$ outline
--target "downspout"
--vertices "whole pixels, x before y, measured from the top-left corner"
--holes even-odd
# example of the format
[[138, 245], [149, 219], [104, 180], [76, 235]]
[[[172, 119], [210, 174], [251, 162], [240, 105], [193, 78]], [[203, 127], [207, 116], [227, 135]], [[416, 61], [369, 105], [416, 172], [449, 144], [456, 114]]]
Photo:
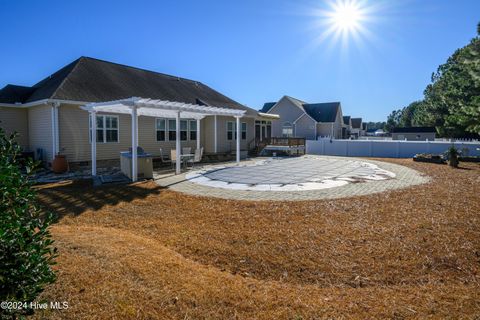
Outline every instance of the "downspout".
[[55, 157], [59, 152], [59, 130], [58, 113], [58, 109], [60, 104], [57, 102], [55, 102], [51, 104], [51, 111], [52, 133], [52, 160], [56, 158]]

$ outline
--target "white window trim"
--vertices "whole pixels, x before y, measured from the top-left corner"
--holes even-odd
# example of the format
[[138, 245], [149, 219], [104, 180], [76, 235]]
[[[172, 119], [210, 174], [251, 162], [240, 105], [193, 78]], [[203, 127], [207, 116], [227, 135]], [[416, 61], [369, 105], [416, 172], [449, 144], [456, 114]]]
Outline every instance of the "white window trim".
[[[291, 124], [293, 123], [287, 121], [282, 124], [282, 137], [294, 137], [294, 124]], [[284, 131], [286, 128], [290, 128], [291, 130], [291, 135], [286, 135], [285, 136]]]
[[[155, 141], [158, 142], [164, 142], [169, 141], [168, 138], [168, 129], [167, 131], [168, 123], [168, 119], [166, 118], [155, 118], [154, 127]], [[157, 137], [157, 131], [162, 131], [158, 129], [157, 128], [157, 120], [164, 120], [165, 122], [165, 130], [164, 128], [165, 135], [165, 139], [163, 140], [158, 140]]]
[[[159, 142], [176, 141], [176, 139], [170, 140], [169, 137], [169, 131], [176, 132], [176, 130], [170, 130], [170, 122], [168, 121], [175, 121], [175, 119], [173, 118], [155, 118], [158, 119], [165, 119], [166, 123], [165, 128], [166, 136], [164, 141], [155, 140]], [[190, 131], [191, 133], [190, 126], [190, 122], [195, 122], [196, 124], [196, 120], [188, 119], [182, 119], [179, 121], [186, 121], [187, 123], [187, 139], [185, 140], [180, 140], [183, 141], [196, 141], [196, 139], [194, 140], [190, 139]], [[156, 119], [155, 122], [154, 126], [155, 132], [155, 138], [156, 140], [156, 133], [157, 129], [156, 124]], [[198, 127], [196, 131], [198, 134]], [[181, 129], [180, 132], [182, 131]]]
[[[169, 118], [165, 120], [167, 120], [167, 127], [166, 125], [167, 131], [166, 129], [167, 133], [166, 140], [164, 141], [176, 141], [176, 139], [170, 140], [170, 131], [172, 131], [176, 133], [176, 127], [174, 130], [170, 130], [170, 121], [176, 121], [176, 119]], [[176, 122], [175, 125], [177, 125]], [[178, 125], [180, 125], [179, 123]]]
[[[235, 131], [235, 122], [233, 121], [226, 121], [226, 140], [229, 141], [235, 141], [235, 133], [234, 135]], [[227, 128], [229, 127], [229, 123], [232, 123], [232, 137], [230, 140], [228, 137], [228, 133], [231, 131]]]
[[[240, 131], [241, 135], [241, 140], [247, 140], [248, 130], [248, 126], [247, 122], [241, 122], [241, 133]], [[243, 131], [243, 124], [245, 124], [245, 131]], [[245, 132], [245, 139], [243, 139], [243, 132]]]
[[[103, 130], [103, 141], [96, 141], [97, 145], [98, 143], [107, 144], [120, 143], [120, 126], [119, 117], [118, 115], [104, 114], [96, 114], [96, 117], [102, 117], [103, 119], [103, 128], [99, 128]], [[106, 117], [112, 117], [117, 119], [117, 129], [116, 127], [117, 133], [117, 141], [113, 141], [107, 142], [106, 139], [106, 129], [107, 131], [106, 124]], [[89, 125], [89, 139], [90, 145], [92, 142], [92, 127], [91, 118], [89, 114], [89, 121], [88, 119]], [[98, 126], [96, 129], [99, 130]], [[108, 130], [112, 130], [114, 129], [110, 129]]]
[[198, 128], [195, 129], [197, 130], [191, 130], [191, 123], [195, 123], [195, 126], [197, 126], [197, 121], [195, 120], [187, 120], [187, 135], [188, 141], [196, 141], [196, 138], [192, 140], [191, 137], [191, 132], [196, 132], [197, 136], [198, 134]]
[[[236, 126], [236, 122], [234, 121], [226, 121], [226, 137], [227, 141], [236, 141], [236, 137], [235, 139], [237, 133]], [[241, 122], [241, 132], [240, 132], [242, 135], [242, 124], [245, 124], [246, 128], [245, 127], [246, 138], [244, 139], [241, 138], [241, 140], [247, 140], [248, 130], [248, 126], [247, 122]], [[232, 139], [228, 139], [228, 133], [230, 132], [228, 128], [228, 123], [232, 123]]]

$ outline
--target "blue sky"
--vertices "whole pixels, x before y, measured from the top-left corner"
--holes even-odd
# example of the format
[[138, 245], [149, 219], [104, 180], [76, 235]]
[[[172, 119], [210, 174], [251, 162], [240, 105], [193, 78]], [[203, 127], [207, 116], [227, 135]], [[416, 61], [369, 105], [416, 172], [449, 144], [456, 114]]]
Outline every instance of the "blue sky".
[[0, 36], [4, 44], [0, 53], [0, 88], [7, 84], [31, 85], [82, 55], [116, 62], [198, 80], [242, 103], [257, 109], [265, 102], [278, 100], [282, 95], [288, 95], [310, 102], [341, 101], [345, 115], [359, 116], [371, 121], [383, 121], [390, 112], [422, 97], [423, 90], [430, 81], [431, 74], [455, 49], [465, 45], [475, 36], [476, 25], [480, 20], [480, 1], [476, 0], [387, 0], [358, 0], [358, 5], [368, 11], [361, 22], [364, 32], [349, 35], [345, 42], [330, 36], [319, 40], [329, 26], [325, 16], [317, 13], [331, 10], [331, 1], [274, 0], [210, 1], [141, 1], [48, 1], [0, 0]]

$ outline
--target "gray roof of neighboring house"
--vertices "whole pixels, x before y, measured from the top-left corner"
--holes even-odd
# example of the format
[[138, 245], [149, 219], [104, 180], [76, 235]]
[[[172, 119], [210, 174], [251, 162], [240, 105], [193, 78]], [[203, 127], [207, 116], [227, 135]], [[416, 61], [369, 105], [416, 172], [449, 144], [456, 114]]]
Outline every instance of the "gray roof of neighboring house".
[[272, 107], [277, 103], [275, 102], [266, 102], [268, 103], [264, 103], [263, 107], [259, 110], [259, 112], [266, 113], [268, 113]]
[[351, 118], [352, 126], [352, 128], [359, 129], [361, 129], [362, 123], [362, 118]]
[[400, 128], [393, 128], [392, 131], [394, 133], [436, 133], [436, 128], [434, 127], [402, 127]]
[[351, 117], [349, 116], [343, 116], [343, 123], [346, 124], [350, 124], [350, 121]]
[[[298, 99], [288, 96], [284, 96], [292, 102], [302, 109], [313, 119], [318, 122], [335, 122], [338, 111], [340, 107], [340, 102], [320, 103], [310, 104]], [[260, 110], [260, 112], [268, 113], [277, 102], [266, 102]]]
[[303, 104], [304, 109], [308, 115], [318, 122], [335, 122], [340, 106], [340, 102], [332, 102], [328, 103]]
[[207, 105], [245, 110], [247, 115], [257, 115], [256, 111], [229, 98], [200, 82], [147, 70], [87, 57], [81, 57], [36, 84], [28, 89], [22, 89], [25, 94], [13, 94], [9, 84], [0, 91], [0, 102], [10, 103], [14, 100], [21, 99], [22, 103], [46, 99], [55, 99], [92, 102], [100, 102], [132, 97], [131, 96], [182, 102], [195, 104], [199, 101]]

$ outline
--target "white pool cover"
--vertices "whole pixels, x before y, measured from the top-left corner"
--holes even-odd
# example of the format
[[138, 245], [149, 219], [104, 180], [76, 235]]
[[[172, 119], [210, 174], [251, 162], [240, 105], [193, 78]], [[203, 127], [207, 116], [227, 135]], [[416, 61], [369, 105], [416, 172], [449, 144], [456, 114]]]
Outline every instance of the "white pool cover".
[[194, 171], [185, 176], [191, 182], [212, 187], [239, 190], [266, 191], [295, 191], [323, 189], [341, 186], [350, 183], [357, 183], [372, 180], [382, 180], [394, 178], [396, 174], [380, 168], [375, 164], [355, 159], [349, 160], [348, 158], [342, 159], [306, 155], [302, 157], [294, 158], [275, 158], [258, 161], [248, 165], [225, 167], [214, 167], [209, 169]]

